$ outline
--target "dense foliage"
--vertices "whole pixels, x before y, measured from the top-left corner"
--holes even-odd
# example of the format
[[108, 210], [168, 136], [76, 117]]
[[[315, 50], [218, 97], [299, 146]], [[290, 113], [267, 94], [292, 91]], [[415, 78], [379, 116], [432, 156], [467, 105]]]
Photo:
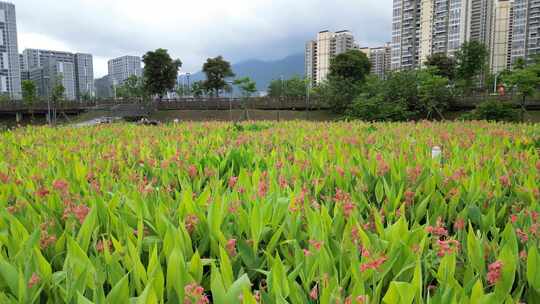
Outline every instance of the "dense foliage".
[[514, 109], [513, 105], [495, 100], [489, 100], [479, 104], [474, 110], [462, 116], [463, 119], [470, 120], [502, 121], [514, 122], [519, 120], [519, 114], [516, 109]]
[[206, 92], [213, 96], [219, 96], [221, 92], [231, 89], [229, 84], [227, 83], [227, 79], [236, 76], [233, 72], [230, 64], [228, 61], [224, 60], [222, 56], [219, 56], [215, 58], [208, 58], [202, 69], [206, 76], [206, 80], [202, 82], [202, 86]]
[[154, 51], [149, 51], [143, 56], [144, 68], [144, 84], [145, 88], [144, 91], [151, 95], [157, 95], [160, 99], [168, 92], [173, 90], [177, 81], [178, 72], [183, 63], [179, 59], [173, 60], [168, 53], [168, 51], [160, 48]]
[[308, 81], [297, 76], [295, 76], [289, 79], [276, 79], [271, 81], [268, 88], [268, 96], [274, 98], [282, 98], [280, 97], [288, 98], [292, 98], [305, 97], [309, 86]]
[[[539, 236], [540, 130], [538, 126], [477, 123], [419, 123], [391, 124], [291, 122], [278, 124], [232, 125], [224, 123], [190, 123], [150, 127], [119, 125], [84, 128], [26, 128], [1, 134], [0, 157], [0, 303], [408, 303], [540, 303]], [[442, 156], [432, 159], [432, 146], [442, 146]]]
[[443, 113], [453, 100], [454, 94], [450, 86], [447, 78], [437, 75], [437, 70], [429, 69], [424, 69], [420, 70], [409, 70], [392, 73], [386, 80], [381, 80], [376, 77], [370, 77], [364, 85], [359, 89], [361, 93], [354, 101], [347, 112], [348, 117], [353, 118], [357, 118], [368, 121], [398, 121], [418, 119], [437, 119], [444, 118]]

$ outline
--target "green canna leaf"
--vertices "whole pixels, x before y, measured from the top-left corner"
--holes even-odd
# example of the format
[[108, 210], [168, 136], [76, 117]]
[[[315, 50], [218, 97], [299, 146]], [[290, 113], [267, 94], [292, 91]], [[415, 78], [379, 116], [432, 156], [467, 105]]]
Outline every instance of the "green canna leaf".
[[129, 301], [130, 294], [129, 283], [129, 274], [126, 274], [123, 278], [116, 283], [109, 293], [106, 298], [106, 303], [109, 304], [124, 303], [128, 303]]

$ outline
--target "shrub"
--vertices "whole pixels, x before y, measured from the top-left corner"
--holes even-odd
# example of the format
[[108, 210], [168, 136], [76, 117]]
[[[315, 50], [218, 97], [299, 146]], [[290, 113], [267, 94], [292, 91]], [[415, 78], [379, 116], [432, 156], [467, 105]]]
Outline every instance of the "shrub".
[[402, 121], [410, 119], [413, 113], [407, 111], [406, 106], [399, 102], [387, 102], [382, 96], [378, 95], [373, 97], [361, 96], [356, 99], [346, 113], [348, 118], [353, 118], [368, 121]]
[[513, 108], [511, 104], [507, 104], [494, 100], [489, 100], [479, 104], [474, 111], [463, 115], [461, 118], [467, 120], [475, 120], [498, 121], [507, 121], [511, 122], [519, 120], [519, 115], [518, 111]]

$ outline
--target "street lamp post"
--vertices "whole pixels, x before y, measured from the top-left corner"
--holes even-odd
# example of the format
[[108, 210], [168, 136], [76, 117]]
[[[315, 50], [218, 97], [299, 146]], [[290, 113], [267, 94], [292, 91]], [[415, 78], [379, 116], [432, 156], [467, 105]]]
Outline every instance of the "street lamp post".
[[191, 74], [190, 73], [186, 73], [187, 80], [188, 92], [188, 96], [191, 97], [191, 91], [190, 82], [190, 78]]

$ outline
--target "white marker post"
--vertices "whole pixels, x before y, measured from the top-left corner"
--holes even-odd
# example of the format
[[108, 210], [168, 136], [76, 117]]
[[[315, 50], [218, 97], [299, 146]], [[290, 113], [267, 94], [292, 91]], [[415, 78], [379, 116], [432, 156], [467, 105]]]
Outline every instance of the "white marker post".
[[441, 147], [437, 146], [434, 146], [432, 149], [432, 159], [437, 159], [440, 163], [442, 156], [442, 151]]

